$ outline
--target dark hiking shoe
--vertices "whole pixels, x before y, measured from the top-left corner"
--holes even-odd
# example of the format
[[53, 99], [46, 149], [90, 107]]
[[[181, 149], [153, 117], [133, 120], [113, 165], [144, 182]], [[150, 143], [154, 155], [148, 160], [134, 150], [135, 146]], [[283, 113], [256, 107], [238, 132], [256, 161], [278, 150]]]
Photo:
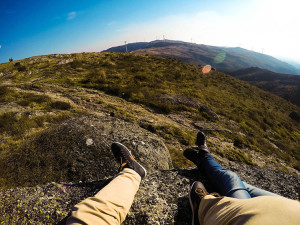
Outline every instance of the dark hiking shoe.
[[208, 195], [208, 194], [204, 186], [201, 182], [197, 181], [195, 181], [191, 186], [189, 194], [189, 200], [192, 210], [192, 225], [200, 225], [199, 223], [198, 212], [201, 200], [204, 196]]
[[183, 154], [186, 158], [192, 162], [193, 162], [199, 169], [202, 161], [202, 157], [200, 156], [198, 151], [190, 148], [186, 149], [183, 153]]
[[197, 136], [195, 144], [198, 146], [199, 151], [204, 151], [209, 152], [206, 142], [206, 137], [204, 133], [200, 131], [200, 132], [197, 133]]
[[120, 164], [119, 172], [120, 171], [121, 171], [125, 168], [129, 168], [135, 171], [136, 172], [143, 178], [145, 177], [147, 173], [145, 168], [136, 161], [129, 150], [123, 144], [116, 142], [115, 142], [111, 145], [111, 149], [113, 153], [113, 154], [116, 159]]

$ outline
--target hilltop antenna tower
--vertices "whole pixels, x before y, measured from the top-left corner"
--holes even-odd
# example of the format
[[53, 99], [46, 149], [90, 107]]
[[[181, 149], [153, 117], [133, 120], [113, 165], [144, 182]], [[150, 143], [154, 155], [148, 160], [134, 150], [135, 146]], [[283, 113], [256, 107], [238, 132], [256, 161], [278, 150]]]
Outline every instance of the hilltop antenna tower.
[[165, 35], [163, 35], [163, 39], [165, 42]]
[[127, 42], [125, 40], [125, 44], [126, 54], [128, 52], [127, 47]]

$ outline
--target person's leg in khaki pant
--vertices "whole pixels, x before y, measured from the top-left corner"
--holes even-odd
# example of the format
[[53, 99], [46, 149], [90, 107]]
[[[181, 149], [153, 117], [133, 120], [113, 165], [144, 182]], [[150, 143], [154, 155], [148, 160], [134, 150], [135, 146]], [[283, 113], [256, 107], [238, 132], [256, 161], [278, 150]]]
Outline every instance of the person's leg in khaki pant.
[[90, 197], [75, 205], [71, 216], [67, 219], [67, 224], [121, 224], [124, 220], [132, 204], [142, 178], [146, 176], [146, 171], [140, 164], [136, 162], [127, 148], [123, 145], [119, 143], [112, 143], [112, 152], [120, 164], [120, 173], [106, 186], [97, 193], [94, 197]]

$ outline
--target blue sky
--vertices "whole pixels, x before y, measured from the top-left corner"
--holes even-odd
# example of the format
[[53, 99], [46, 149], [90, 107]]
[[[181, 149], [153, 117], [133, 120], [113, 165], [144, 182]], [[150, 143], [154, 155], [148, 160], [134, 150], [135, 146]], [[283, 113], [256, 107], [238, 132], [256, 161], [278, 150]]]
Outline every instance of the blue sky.
[[113, 46], [125, 44], [123, 42], [150, 41], [161, 38], [164, 34], [167, 39], [190, 41], [202, 44], [233, 47], [237, 46], [264, 53], [294, 60], [300, 62], [300, 32], [298, 27], [299, 17], [297, 0], [274, 1], [268, 0], [247, 0], [243, 1], [233, 0], [156, 0], [109, 0], [105, 1], [87, 0], [50, 0], [46, 1], [30, 0], [0, 0], [0, 63], [7, 62], [9, 58], [20, 59], [36, 55], [43, 55], [53, 53], [65, 53], [89, 51], [100, 51]]

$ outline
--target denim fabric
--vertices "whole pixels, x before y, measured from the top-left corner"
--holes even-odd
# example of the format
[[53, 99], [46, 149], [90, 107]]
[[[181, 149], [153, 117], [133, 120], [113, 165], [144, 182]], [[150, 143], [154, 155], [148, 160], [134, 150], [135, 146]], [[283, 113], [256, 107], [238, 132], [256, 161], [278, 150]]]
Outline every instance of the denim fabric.
[[206, 176], [210, 182], [217, 191], [217, 192], [223, 196], [231, 197], [241, 199], [246, 199], [255, 197], [260, 196], [275, 196], [280, 197], [280, 195], [275, 194], [258, 188], [244, 182], [239, 178], [237, 174], [229, 170], [224, 169], [221, 165], [216, 162], [212, 155], [207, 152], [202, 152], [203, 156], [203, 163]]
[[244, 184], [240, 179], [237, 174], [229, 170], [224, 169], [221, 165], [216, 162], [212, 155], [207, 152], [203, 152], [203, 160], [204, 168], [206, 176], [210, 182], [217, 191], [217, 192], [223, 196], [232, 197], [234, 198], [245, 199], [251, 198], [250, 194], [248, 193], [247, 189]]
[[258, 188], [247, 183], [243, 181], [243, 183], [247, 189], [248, 193], [250, 194], [251, 198], [261, 196], [270, 196], [281, 197], [281, 196], [271, 192]]

